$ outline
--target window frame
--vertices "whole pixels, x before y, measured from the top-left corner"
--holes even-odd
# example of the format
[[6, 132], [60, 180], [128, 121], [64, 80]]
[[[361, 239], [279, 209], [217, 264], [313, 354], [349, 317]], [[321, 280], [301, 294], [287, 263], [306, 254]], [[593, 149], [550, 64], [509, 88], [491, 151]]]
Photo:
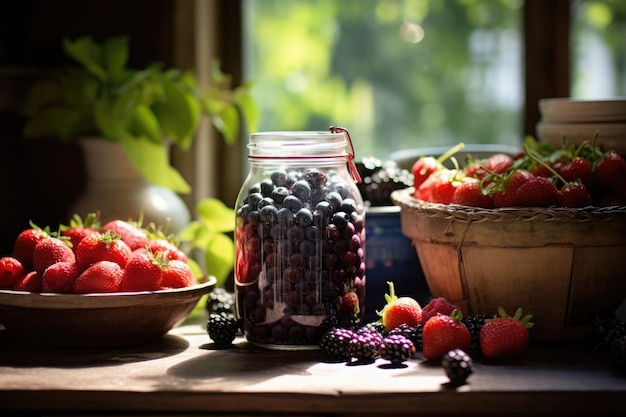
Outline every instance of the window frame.
[[[524, 98], [520, 138], [529, 135], [536, 136], [535, 127], [540, 118], [538, 103], [540, 99], [550, 97], [568, 97], [570, 93], [570, 55], [571, 0], [525, 0], [522, 7], [524, 50]], [[180, 157], [174, 162], [189, 173], [195, 193], [189, 198], [195, 201], [206, 196], [214, 196], [231, 205], [235, 202], [241, 181], [246, 140], [244, 136], [233, 145], [228, 146], [221, 140], [214, 140], [218, 134], [209, 128], [201, 131], [199, 141], [210, 143], [201, 153], [193, 152], [185, 158]], [[243, 83], [243, 54], [245, 49], [243, 43], [243, 0], [223, 0], [208, 8], [199, 7], [203, 0], [194, 0], [195, 15], [190, 18], [194, 25], [179, 25], [178, 31], [188, 31], [190, 26], [194, 27], [195, 43], [200, 43], [198, 28], [204, 25], [213, 25], [212, 33], [215, 38], [215, 56], [219, 57], [223, 72], [232, 75], [233, 86]], [[198, 69], [210, 56], [202, 56], [196, 49], [192, 60]], [[187, 8], [185, 0], [177, 0], [178, 7]], [[198, 165], [208, 165], [207, 169], [197, 170]], [[198, 175], [210, 176], [210, 182]], [[185, 48], [180, 42], [177, 47]]]

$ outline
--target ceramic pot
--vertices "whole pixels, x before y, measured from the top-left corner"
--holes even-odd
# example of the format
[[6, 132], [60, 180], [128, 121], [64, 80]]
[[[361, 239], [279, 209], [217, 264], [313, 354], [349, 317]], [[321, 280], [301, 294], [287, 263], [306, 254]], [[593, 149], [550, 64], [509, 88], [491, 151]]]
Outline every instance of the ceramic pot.
[[143, 225], [153, 222], [157, 225], [164, 225], [170, 223], [169, 232], [174, 233], [178, 232], [190, 222], [190, 213], [184, 202], [179, 195], [169, 189], [151, 184], [144, 179], [132, 166], [121, 144], [96, 138], [88, 138], [78, 141], [84, 153], [87, 177], [86, 188], [84, 192], [77, 200], [70, 209], [70, 218], [75, 212], [83, 217], [90, 212], [100, 212], [100, 218], [102, 223], [115, 219], [127, 220], [131, 219], [136, 220], [143, 214]]

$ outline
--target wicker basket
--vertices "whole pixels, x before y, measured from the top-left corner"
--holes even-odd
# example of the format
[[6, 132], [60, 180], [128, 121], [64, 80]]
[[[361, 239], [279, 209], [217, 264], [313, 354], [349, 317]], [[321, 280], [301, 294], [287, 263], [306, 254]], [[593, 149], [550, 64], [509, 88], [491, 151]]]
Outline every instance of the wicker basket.
[[393, 203], [401, 207], [402, 233], [411, 239], [416, 249], [432, 296], [443, 296], [463, 309], [465, 315], [476, 313], [493, 314], [499, 305], [511, 312], [520, 307], [534, 315], [535, 326], [531, 334], [535, 340], [568, 340], [581, 338], [589, 334], [593, 317], [598, 314], [614, 312], [626, 296], [626, 207], [570, 209], [513, 208], [509, 209], [483, 209], [460, 206], [425, 203], [412, 197], [413, 188], [392, 193]]

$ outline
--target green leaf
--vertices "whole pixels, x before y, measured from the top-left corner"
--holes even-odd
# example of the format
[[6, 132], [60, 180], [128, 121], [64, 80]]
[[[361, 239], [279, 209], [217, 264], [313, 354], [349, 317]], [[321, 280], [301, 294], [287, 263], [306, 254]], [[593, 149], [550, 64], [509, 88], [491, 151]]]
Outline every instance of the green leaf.
[[236, 107], [233, 105], [226, 105], [218, 115], [213, 116], [212, 120], [217, 130], [221, 132], [227, 144], [233, 144], [236, 140], [239, 129], [240, 119]]
[[129, 52], [129, 40], [125, 37], [115, 37], [108, 40], [102, 45], [103, 63], [106, 70], [110, 75], [112, 77], [118, 77], [123, 74], [128, 60]]
[[163, 136], [162, 135], [158, 119], [150, 107], [144, 104], [138, 104], [134, 109], [133, 116], [131, 119], [129, 128], [131, 133], [135, 136], [144, 136], [154, 142], [162, 145]]
[[223, 234], [215, 234], [207, 246], [205, 254], [205, 262], [207, 275], [214, 275], [217, 279], [217, 287], [223, 287], [231, 271], [234, 264], [234, 242], [227, 236]]
[[131, 139], [131, 135], [128, 130], [129, 118], [128, 114], [120, 110], [121, 106], [120, 103], [112, 103], [106, 98], [102, 98], [97, 100], [94, 106], [94, 120], [103, 137], [112, 141], [127, 142]]
[[208, 244], [213, 234], [215, 234], [215, 231], [211, 230], [199, 221], [193, 221], [188, 224], [184, 229], [180, 231], [177, 237], [181, 242], [192, 242], [192, 248], [200, 249], [203, 251]]
[[103, 56], [101, 48], [89, 37], [83, 37], [73, 42], [68, 39], [64, 39], [64, 48], [67, 54], [81, 64], [91, 73], [99, 79], [103, 81], [108, 79], [108, 75], [106, 71], [103, 67]]
[[189, 91], [183, 83], [176, 82], [165, 77], [161, 77], [164, 94], [163, 100], [154, 104], [153, 108], [155, 113], [161, 122], [162, 129], [164, 134], [175, 143], [185, 150], [189, 149], [200, 119], [201, 113], [201, 107], [198, 101], [191, 91]]
[[28, 122], [24, 125], [22, 133], [27, 138], [57, 137], [63, 141], [69, 141], [90, 130], [91, 126], [91, 120], [90, 115], [86, 113], [84, 108], [58, 107], [47, 108], [39, 112], [28, 120]]
[[65, 92], [60, 82], [56, 79], [43, 79], [34, 83], [25, 97], [22, 109], [24, 115], [28, 117], [33, 117], [41, 110], [51, 105], [64, 102]]
[[235, 214], [233, 209], [226, 206], [221, 200], [214, 198], [207, 198], [199, 202], [196, 207], [201, 223], [213, 231], [224, 233], [233, 231], [235, 227]]
[[169, 153], [167, 148], [162, 144], [157, 144], [145, 138], [130, 139], [126, 138], [123, 143], [126, 152], [133, 167], [147, 180], [153, 184], [171, 189], [176, 192], [183, 193], [189, 193], [192, 189], [179, 172], [169, 165]]
[[235, 102], [239, 108], [245, 121], [247, 128], [249, 132], [255, 132], [258, 130], [259, 118], [259, 112], [258, 107], [252, 97], [249, 93], [247, 89], [239, 89], [235, 91], [234, 99], [235, 97]]

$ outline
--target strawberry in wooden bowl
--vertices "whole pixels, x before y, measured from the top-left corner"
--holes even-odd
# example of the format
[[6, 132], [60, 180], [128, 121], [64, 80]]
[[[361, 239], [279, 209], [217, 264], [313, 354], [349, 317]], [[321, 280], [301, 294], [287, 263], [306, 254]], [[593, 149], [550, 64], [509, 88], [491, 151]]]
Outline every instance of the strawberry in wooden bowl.
[[500, 306], [511, 311], [522, 305], [537, 319], [532, 334], [533, 338], [559, 340], [580, 338], [590, 333], [593, 316], [614, 312], [626, 296], [626, 163], [616, 152], [599, 150], [592, 140], [583, 144], [558, 148], [529, 140], [517, 155], [498, 155], [479, 160], [467, 160], [463, 167], [444, 168], [434, 173], [418, 187], [394, 192], [390, 198], [401, 208], [402, 232], [413, 241], [432, 296], [442, 296], [461, 308], [465, 315], [495, 310]]
[[86, 232], [83, 224], [63, 227], [58, 233], [32, 225], [17, 237], [12, 254], [0, 258], [0, 322], [11, 334], [48, 345], [75, 347], [117, 347], [154, 341], [185, 320], [202, 296], [214, 289], [216, 281], [214, 277], [197, 279], [188, 264], [186, 255], [171, 242], [159, 236], [152, 236], [146, 231], [127, 222], [116, 221], [101, 227], [91, 224]]

